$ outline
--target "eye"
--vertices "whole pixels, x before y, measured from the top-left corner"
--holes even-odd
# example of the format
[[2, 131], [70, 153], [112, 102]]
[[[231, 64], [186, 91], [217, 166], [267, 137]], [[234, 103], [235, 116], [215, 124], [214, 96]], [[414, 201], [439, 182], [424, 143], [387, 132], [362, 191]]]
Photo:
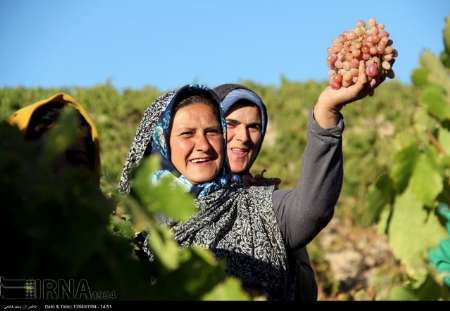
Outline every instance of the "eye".
[[193, 136], [193, 132], [191, 131], [184, 131], [180, 133], [179, 136], [184, 137], [186, 138], [191, 137]]
[[259, 124], [253, 124], [249, 125], [248, 129], [253, 132], [257, 131], [259, 132], [261, 128]]
[[232, 128], [236, 126], [237, 125], [235, 121], [233, 120], [226, 120], [227, 129], [228, 128]]
[[219, 129], [210, 129], [206, 131], [206, 134], [209, 136], [216, 136], [221, 134]]

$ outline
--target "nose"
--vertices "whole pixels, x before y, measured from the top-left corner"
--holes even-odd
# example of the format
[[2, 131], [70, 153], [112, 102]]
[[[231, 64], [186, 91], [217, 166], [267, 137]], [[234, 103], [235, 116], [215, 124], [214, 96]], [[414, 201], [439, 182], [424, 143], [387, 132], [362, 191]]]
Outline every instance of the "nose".
[[195, 150], [199, 151], [208, 152], [210, 148], [210, 144], [205, 133], [201, 133], [203, 134], [199, 134], [196, 136], [195, 145]]
[[237, 140], [242, 142], [245, 143], [249, 141], [250, 139], [249, 133], [246, 127], [242, 125], [235, 129], [235, 136]]

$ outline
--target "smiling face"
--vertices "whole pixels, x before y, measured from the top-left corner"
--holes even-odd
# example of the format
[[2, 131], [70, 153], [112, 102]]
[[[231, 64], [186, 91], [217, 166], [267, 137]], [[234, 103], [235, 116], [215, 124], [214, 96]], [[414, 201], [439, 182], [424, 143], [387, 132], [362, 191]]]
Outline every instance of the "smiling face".
[[180, 174], [184, 176], [190, 181], [195, 184], [210, 181], [216, 177], [222, 167], [223, 157], [223, 139], [218, 118], [212, 106], [204, 103], [195, 102], [182, 107], [177, 110], [173, 119], [172, 126], [170, 133], [170, 139], [171, 161]]
[[244, 105], [236, 104], [230, 111], [226, 117], [227, 127], [227, 155], [232, 173], [239, 174], [248, 170], [252, 164], [256, 155], [262, 140], [261, 127], [261, 119], [259, 109], [253, 105]]

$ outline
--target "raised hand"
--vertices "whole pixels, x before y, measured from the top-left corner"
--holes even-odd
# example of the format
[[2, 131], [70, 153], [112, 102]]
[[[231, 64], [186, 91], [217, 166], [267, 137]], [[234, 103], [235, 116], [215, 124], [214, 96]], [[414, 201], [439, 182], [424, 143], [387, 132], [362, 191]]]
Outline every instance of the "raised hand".
[[363, 98], [368, 95], [373, 95], [374, 90], [385, 80], [386, 76], [382, 75], [377, 76], [375, 80], [370, 80], [375, 82], [369, 82], [366, 72], [365, 66], [363, 61], [360, 61], [358, 71], [358, 75], [356, 83], [348, 87], [342, 87], [338, 89], [335, 89], [329, 86], [321, 93], [314, 108], [314, 117], [321, 127], [326, 128], [330, 128], [336, 126], [339, 112], [345, 105]]

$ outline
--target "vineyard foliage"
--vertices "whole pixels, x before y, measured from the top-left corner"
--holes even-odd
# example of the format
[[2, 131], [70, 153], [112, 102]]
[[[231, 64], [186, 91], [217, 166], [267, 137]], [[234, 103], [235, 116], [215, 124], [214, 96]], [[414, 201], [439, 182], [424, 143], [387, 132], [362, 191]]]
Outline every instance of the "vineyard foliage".
[[[94, 288], [115, 290], [121, 299], [249, 299], [238, 280], [226, 277], [222, 263], [216, 261], [210, 253], [201, 249], [180, 249], [172, 239], [169, 231], [155, 220], [155, 213], [162, 213], [179, 220], [185, 219], [195, 211], [191, 197], [164, 182], [156, 187], [147, 178], [157, 167], [157, 158], [147, 159], [134, 177], [136, 189], [131, 196], [119, 195], [116, 190], [124, 161], [138, 122], [144, 110], [161, 92], [150, 85], [140, 90], [128, 89], [119, 91], [109, 82], [94, 87], [78, 88], [0, 88], [0, 117], [3, 121], [15, 110], [62, 91], [71, 95], [89, 111], [95, 120], [100, 138], [102, 172], [100, 189], [85, 181], [75, 172], [69, 172], [63, 181], [49, 172], [48, 153], [43, 154], [37, 145], [23, 142], [20, 132], [2, 121], [0, 132], [0, 189], [4, 202], [0, 219], [6, 264], [0, 275], [15, 277], [85, 277]], [[403, 281], [393, 285], [386, 299], [449, 299], [449, 291], [427, 257], [429, 250], [438, 246], [439, 242], [448, 238], [444, 219], [437, 214], [437, 206], [450, 203], [450, 21], [448, 17], [444, 35], [444, 50], [438, 57], [425, 50], [420, 57], [419, 66], [412, 74], [412, 86], [394, 80], [383, 83], [372, 96], [343, 108], [346, 128], [343, 141], [344, 161], [344, 184], [334, 217], [349, 215], [361, 226], [378, 226], [380, 235], [386, 235], [393, 253], [405, 268], [406, 276]], [[320, 93], [329, 83], [310, 81], [300, 83], [281, 78], [278, 86], [263, 85], [250, 81], [240, 81], [256, 91], [268, 106], [269, 124], [263, 148], [253, 168], [254, 174], [266, 170], [265, 176], [282, 178], [281, 188], [288, 189], [294, 186], [301, 172], [301, 161], [306, 142], [306, 123], [308, 115]], [[150, 233], [149, 243], [155, 257], [154, 263], [137, 260], [131, 242], [135, 233], [144, 230]], [[69, 142], [74, 132], [63, 123], [61, 135]], [[57, 148], [56, 138], [48, 142], [47, 149]]]
[[[446, 218], [441, 218], [438, 208], [442, 211], [450, 202], [450, 76], [447, 59], [450, 51], [450, 42], [448, 37], [450, 30], [450, 18], [448, 18], [444, 34], [444, 49], [440, 59], [427, 50], [421, 54], [419, 67], [412, 72], [412, 78], [417, 94], [415, 101], [411, 103], [414, 108], [408, 125], [398, 130], [395, 135], [396, 144], [390, 152], [394, 156], [385, 171], [370, 188], [366, 201], [368, 210], [373, 212], [365, 218], [368, 223], [377, 222], [381, 233], [387, 235], [389, 243], [395, 255], [405, 266], [408, 278], [404, 284], [399, 285], [392, 290], [391, 299], [427, 299], [450, 298], [448, 288], [443, 283], [444, 274], [438, 275], [434, 269], [430, 268], [427, 256], [430, 250], [449, 237], [445, 226]], [[441, 259], [450, 264], [450, 257]], [[448, 249], [442, 249], [448, 253]]]

